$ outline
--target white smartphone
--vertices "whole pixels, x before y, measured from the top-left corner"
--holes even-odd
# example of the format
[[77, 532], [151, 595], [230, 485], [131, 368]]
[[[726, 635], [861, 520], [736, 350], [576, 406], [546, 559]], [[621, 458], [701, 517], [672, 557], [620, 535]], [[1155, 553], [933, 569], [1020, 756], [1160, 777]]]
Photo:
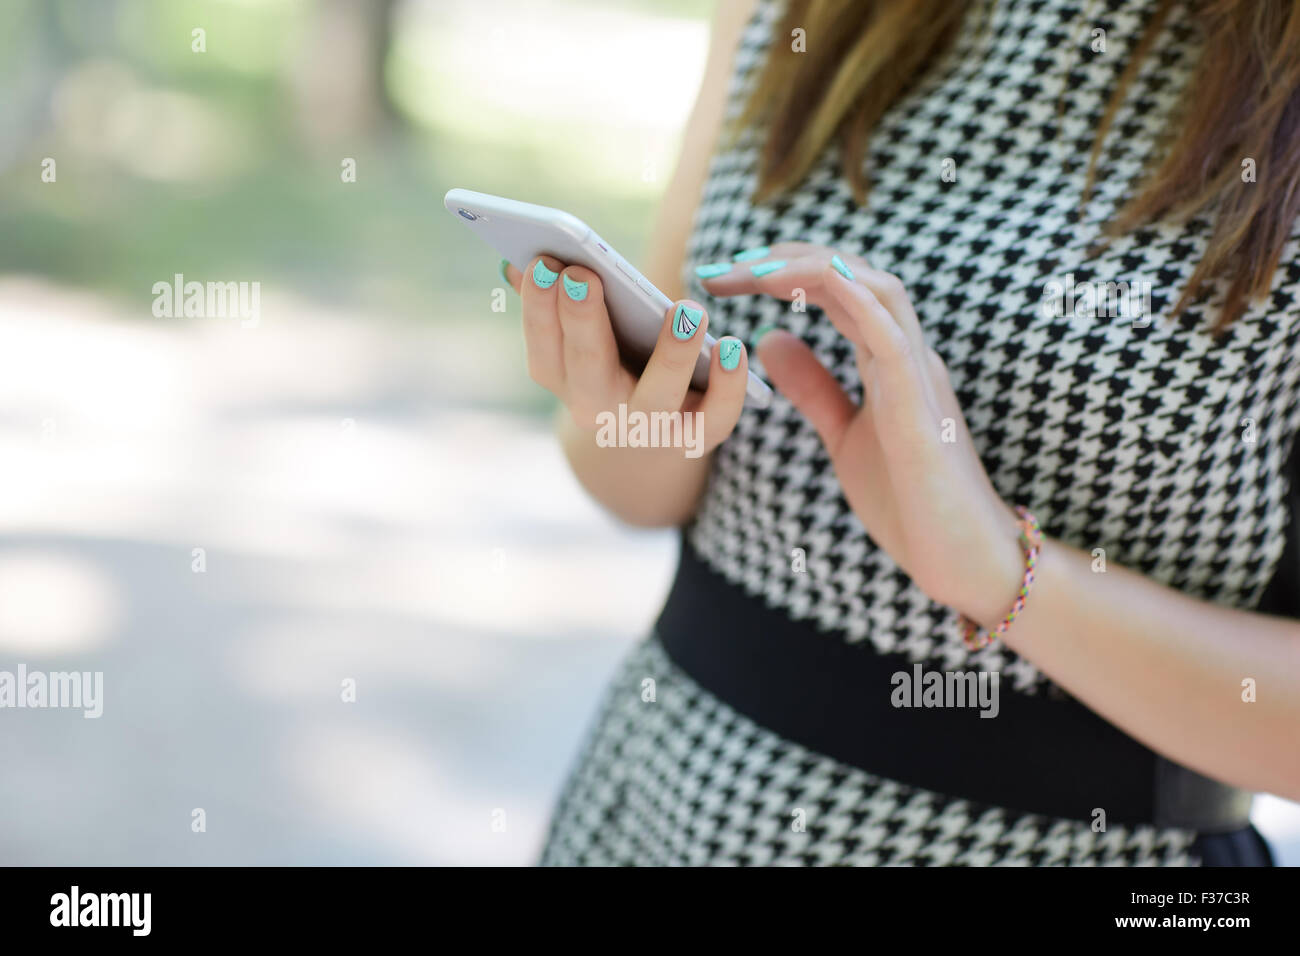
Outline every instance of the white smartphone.
[[[603, 282], [605, 302], [623, 361], [635, 372], [643, 368], [656, 343], [671, 301], [589, 227], [574, 216], [560, 210], [458, 188], [449, 190], [443, 199], [447, 209], [521, 271], [538, 255], [550, 255], [565, 263], [583, 266], [597, 272]], [[705, 334], [691, 381], [692, 387], [702, 390], [706, 387], [715, 338]], [[772, 395], [770, 387], [750, 371], [746, 385], [746, 403], [760, 408], [769, 406]]]

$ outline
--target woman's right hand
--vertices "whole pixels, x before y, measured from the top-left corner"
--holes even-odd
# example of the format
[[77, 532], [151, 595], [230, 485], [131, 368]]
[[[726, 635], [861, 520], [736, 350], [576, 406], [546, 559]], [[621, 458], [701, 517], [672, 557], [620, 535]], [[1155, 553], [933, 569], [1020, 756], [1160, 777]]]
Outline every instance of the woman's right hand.
[[[602, 412], [617, 414], [621, 404], [630, 412], [702, 412], [703, 452], [707, 455], [731, 433], [743, 408], [747, 377], [747, 349], [739, 339], [724, 336], [713, 349], [708, 387], [704, 393], [690, 390], [690, 382], [709, 318], [702, 305], [687, 299], [673, 304], [665, 316], [654, 351], [640, 375], [631, 372], [621, 363], [599, 276], [589, 269], [544, 256], [530, 262], [525, 275], [509, 265], [505, 275], [521, 297], [529, 376], [559, 398], [580, 430], [595, 432]], [[673, 321], [682, 307], [687, 310], [684, 323]], [[683, 337], [681, 329], [697, 326]]]

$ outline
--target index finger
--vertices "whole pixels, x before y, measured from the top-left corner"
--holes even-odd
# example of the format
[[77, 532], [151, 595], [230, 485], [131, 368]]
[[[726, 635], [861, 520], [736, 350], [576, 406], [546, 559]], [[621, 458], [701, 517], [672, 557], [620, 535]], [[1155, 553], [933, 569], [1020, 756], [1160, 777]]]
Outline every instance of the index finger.
[[814, 255], [789, 260], [768, 258], [751, 262], [734, 263], [726, 273], [701, 278], [709, 294], [719, 298], [750, 294], [764, 294], [786, 301], [793, 301], [801, 297], [808, 303], [822, 308], [840, 333], [857, 346], [866, 347], [866, 342], [858, 324], [828, 288], [829, 257]]

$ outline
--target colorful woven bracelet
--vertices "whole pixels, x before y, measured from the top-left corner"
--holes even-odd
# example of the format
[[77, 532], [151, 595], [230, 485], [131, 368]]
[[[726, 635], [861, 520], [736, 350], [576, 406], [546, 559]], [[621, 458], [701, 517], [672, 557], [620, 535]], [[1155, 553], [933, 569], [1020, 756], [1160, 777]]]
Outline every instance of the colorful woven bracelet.
[[1002, 621], [990, 632], [983, 631], [976, 623], [964, 615], [960, 618], [965, 643], [970, 650], [977, 650], [986, 646], [1005, 633], [1024, 608], [1035, 578], [1034, 573], [1041, 547], [1042, 535], [1037, 519], [1023, 506], [1017, 506], [1015, 510], [1020, 519], [1021, 534], [1019, 539], [1025, 558], [1025, 570], [1021, 586], [1012, 608]]

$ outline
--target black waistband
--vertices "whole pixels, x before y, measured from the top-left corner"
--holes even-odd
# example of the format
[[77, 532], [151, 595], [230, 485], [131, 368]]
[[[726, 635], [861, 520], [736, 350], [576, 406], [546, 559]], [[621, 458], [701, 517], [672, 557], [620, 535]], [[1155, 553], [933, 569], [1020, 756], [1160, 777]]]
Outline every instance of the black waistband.
[[657, 625], [658, 637], [675, 663], [707, 691], [767, 729], [817, 752], [876, 775], [940, 793], [1020, 811], [1092, 822], [1099, 808], [1110, 822], [1180, 826], [1205, 832], [1235, 830], [1248, 825], [1250, 796], [1168, 762], [1071, 698], [1013, 692], [1008, 681], [999, 681], [997, 717], [981, 717], [979, 707], [895, 707], [896, 673], [916, 677], [916, 666], [903, 655], [882, 654], [766, 606], [714, 571], [686, 543], [673, 587]]

